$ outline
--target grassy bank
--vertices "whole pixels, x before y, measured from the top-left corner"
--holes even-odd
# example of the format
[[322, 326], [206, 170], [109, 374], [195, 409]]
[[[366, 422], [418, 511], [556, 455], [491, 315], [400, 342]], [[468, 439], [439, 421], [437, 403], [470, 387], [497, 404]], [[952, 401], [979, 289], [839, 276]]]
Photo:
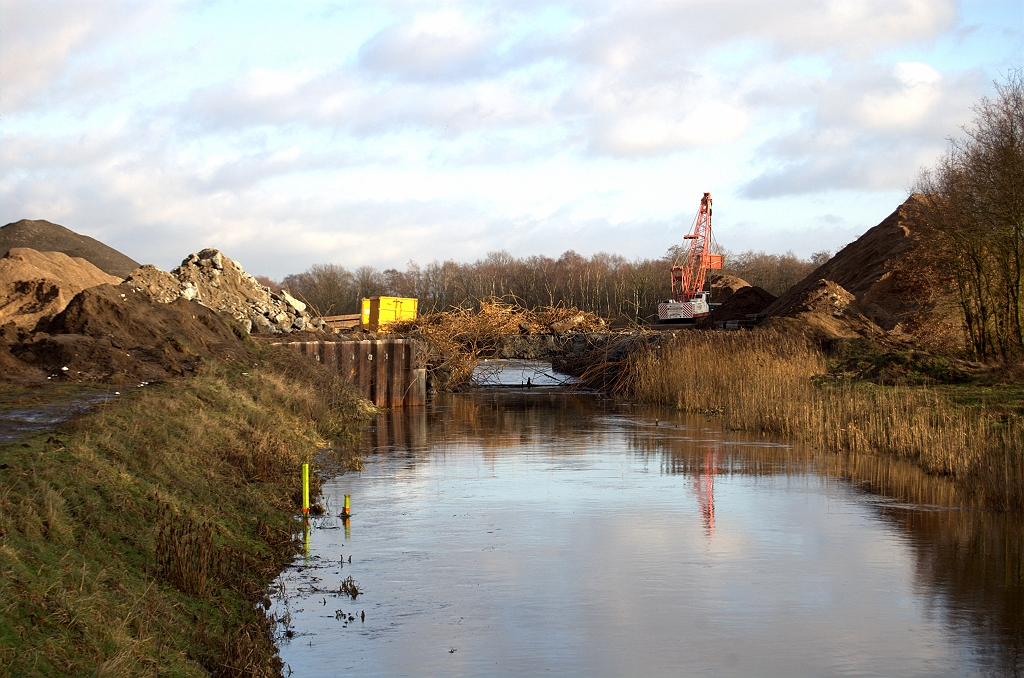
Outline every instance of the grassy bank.
[[269, 350], [249, 364], [208, 363], [196, 376], [142, 389], [103, 404], [52, 433], [0, 448], [0, 676], [277, 675], [279, 665], [260, 603], [266, 586], [296, 550], [294, 513], [301, 497], [299, 467], [331, 438], [347, 435], [369, 415], [368, 405], [326, 371], [299, 356]]
[[826, 379], [825, 356], [800, 338], [764, 332], [747, 333], [691, 332], [631, 352], [617, 373], [611, 389], [636, 401], [675, 406], [684, 410], [723, 416], [727, 426], [800, 440], [822, 450], [877, 456], [910, 461], [931, 474], [953, 480], [962, 504], [1008, 510], [1024, 510], [1024, 419], [1012, 412], [956, 402], [939, 389], [917, 386], [884, 386], [860, 380]]

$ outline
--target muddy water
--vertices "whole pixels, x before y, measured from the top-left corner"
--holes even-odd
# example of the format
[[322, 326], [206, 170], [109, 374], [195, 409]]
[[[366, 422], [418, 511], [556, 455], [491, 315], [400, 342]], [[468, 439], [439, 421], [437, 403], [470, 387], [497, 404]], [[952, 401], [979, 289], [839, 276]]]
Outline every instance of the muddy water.
[[[1009, 675], [1024, 673], [1024, 600], [1020, 522], [999, 515], [912, 504], [864, 490], [882, 476], [892, 486], [927, 492], [928, 479], [891, 480], [909, 469], [857, 472], [862, 464], [824, 459], [814, 453], [721, 430], [714, 421], [618, 404], [601, 398], [506, 389], [437, 399], [425, 409], [382, 415], [365, 436], [366, 469], [324, 484], [330, 514], [340, 513], [345, 492], [352, 497], [353, 515], [347, 523], [334, 515], [313, 521], [308, 550], [280, 577], [273, 613], [282, 617], [281, 658], [299, 676], [489, 676], [877, 675], [882, 676]], [[354, 600], [337, 592], [349, 575], [362, 592]]]

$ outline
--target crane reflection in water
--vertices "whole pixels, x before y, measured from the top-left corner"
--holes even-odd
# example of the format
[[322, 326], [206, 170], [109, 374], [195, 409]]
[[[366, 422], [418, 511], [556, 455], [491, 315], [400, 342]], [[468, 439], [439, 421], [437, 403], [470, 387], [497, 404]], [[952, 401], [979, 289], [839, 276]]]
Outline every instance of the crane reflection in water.
[[716, 461], [716, 454], [710, 450], [706, 452], [703, 464], [703, 468], [694, 475], [694, 486], [703, 520], [705, 533], [708, 538], [713, 536], [715, 527], [714, 504], [714, 480]]

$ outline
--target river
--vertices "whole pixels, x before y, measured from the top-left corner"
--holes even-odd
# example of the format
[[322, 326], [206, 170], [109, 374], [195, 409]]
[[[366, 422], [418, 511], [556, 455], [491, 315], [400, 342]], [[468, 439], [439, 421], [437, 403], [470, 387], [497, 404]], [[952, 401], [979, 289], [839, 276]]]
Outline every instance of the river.
[[[532, 388], [496, 389], [436, 397], [427, 407], [384, 414], [364, 434], [365, 470], [324, 482], [328, 515], [312, 520], [307, 550], [277, 579], [272, 613], [277, 617], [284, 671], [300, 676], [689, 676], [914, 676], [1019, 675], [1024, 673], [1024, 600], [1021, 520], [1004, 515], [907, 502], [865, 489], [912, 488], [917, 498], [934, 482], [905, 467], [884, 469], [734, 432], [722, 430], [716, 420], [624, 404], [596, 395], [573, 395]], [[338, 517], [346, 493], [352, 498], [352, 517], [346, 521]], [[338, 591], [349, 576], [360, 592], [355, 599]], [[929, 495], [942, 502], [940, 485]]]

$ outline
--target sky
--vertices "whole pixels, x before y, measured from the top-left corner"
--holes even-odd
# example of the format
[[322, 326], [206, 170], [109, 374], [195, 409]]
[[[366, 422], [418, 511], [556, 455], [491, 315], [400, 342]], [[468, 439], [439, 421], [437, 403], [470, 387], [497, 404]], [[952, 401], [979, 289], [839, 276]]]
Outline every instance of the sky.
[[403, 269], [409, 261], [472, 261], [502, 249], [516, 256], [609, 252], [631, 259], [661, 256], [688, 231], [704, 191], [712, 192], [715, 241], [726, 250], [798, 254], [837, 250], [891, 213], [906, 197], [921, 169], [932, 165], [972, 116], [971, 107], [1024, 59], [1024, 1], [1011, 0], [674, 0], [330, 2], [262, 1], [132, 2], [0, 0], [0, 223], [43, 218], [105, 242], [139, 261], [170, 270], [191, 252], [215, 246], [254, 274], [280, 278], [321, 263]]

